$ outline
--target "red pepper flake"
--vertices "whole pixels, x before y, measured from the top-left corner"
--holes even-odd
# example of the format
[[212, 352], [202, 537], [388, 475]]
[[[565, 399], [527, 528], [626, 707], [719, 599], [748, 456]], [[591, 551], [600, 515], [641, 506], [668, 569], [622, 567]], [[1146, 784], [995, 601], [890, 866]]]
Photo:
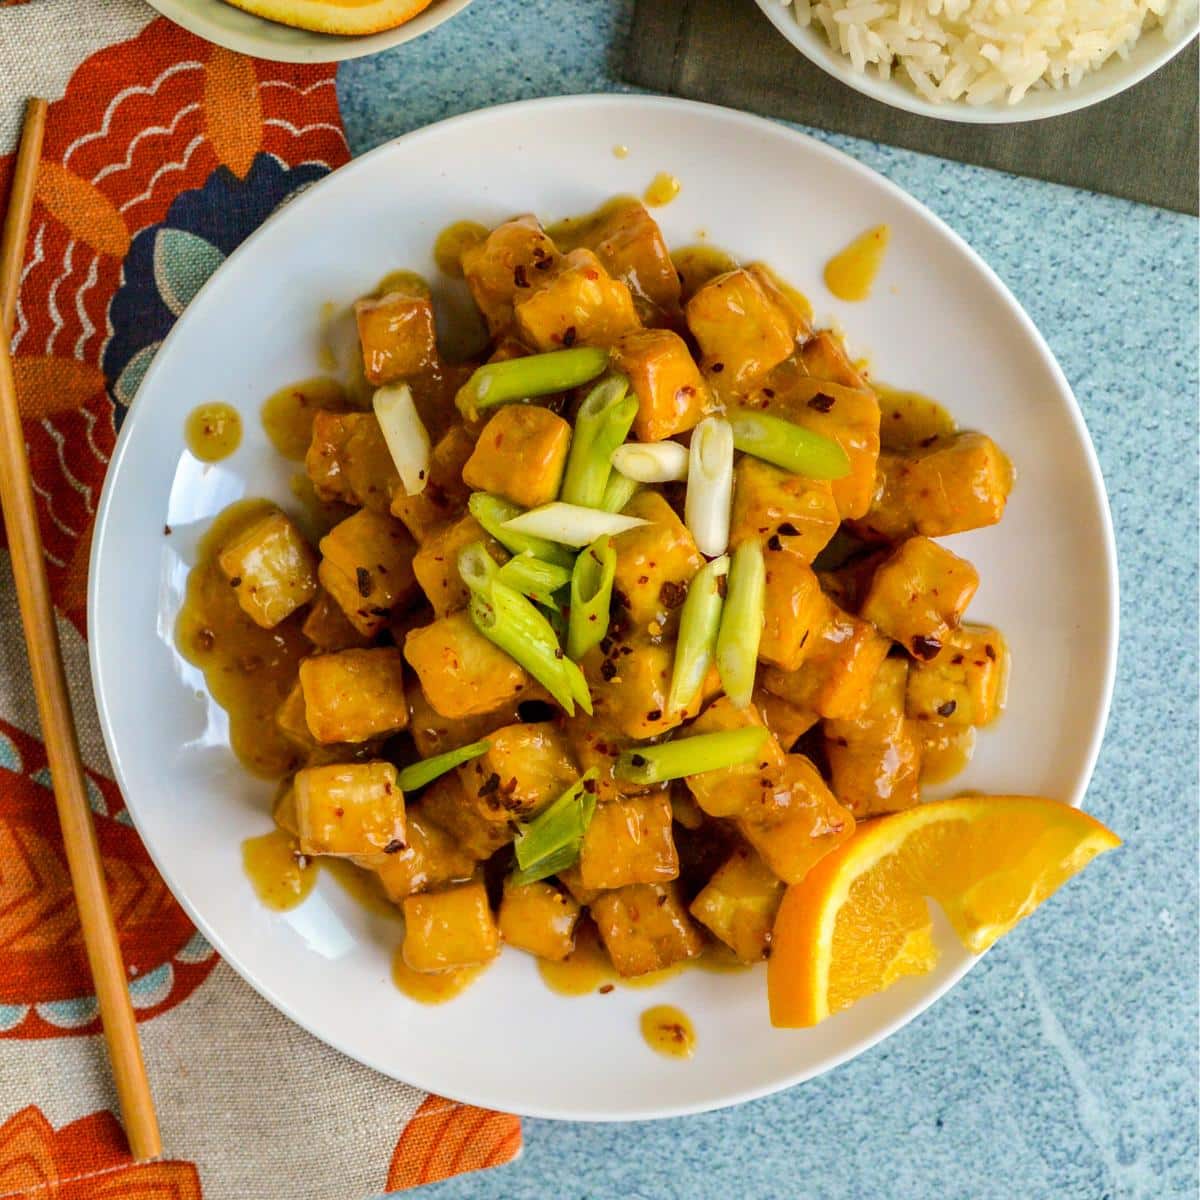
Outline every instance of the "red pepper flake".
[[659, 598], [664, 607], [670, 610], [680, 607], [686, 599], [687, 591], [687, 586], [671, 581], [666, 581], [660, 586]]
[[821, 413], [828, 413], [835, 406], [835, 398], [825, 393], [817, 393], [807, 402], [807, 406]]
[[724, 364], [721, 362], [714, 362], [710, 367], [710, 371], [715, 374], [720, 374], [724, 369]]
[[949, 700], [937, 708], [937, 714], [945, 718], [952, 716], [955, 711], [957, 706], [955, 700]]
[[778, 532], [785, 536], [799, 536], [800, 531], [792, 522], [783, 522], [778, 527]]
[[163, 529], [163, 533], [165, 536], [169, 536], [173, 533], [171, 526], [168, 524], [164, 524]]
[[783, 547], [781, 540], [778, 534], [774, 534], [768, 539], [767, 548], [772, 551], [781, 551]]
[[577, 337], [577, 329], [573, 324], [565, 330], [562, 337], [562, 343], [564, 347], [570, 348], [575, 344]]
[[514, 283], [517, 288], [526, 289], [530, 286], [528, 281], [525, 264], [518, 264], [514, 269]]
[[647, 759], [643, 756], [637, 753], [632, 753], [630, 760], [632, 765], [639, 768], [647, 765]]
[[356, 570], [356, 580], [357, 588], [361, 596], [365, 598], [370, 596], [372, 588], [371, 577], [369, 570], [359, 566]]
[[399, 839], [393, 839], [384, 847], [383, 852], [386, 854], [393, 854], [405, 849], [405, 843]]
[[599, 987], [598, 992], [601, 994], [607, 995], [615, 990], [615, 985], [608, 983]]
[[492, 772], [480, 787], [478, 791], [478, 796], [483, 797], [498, 791], [501, 782], [499, 774]]
[[938, 439], [936, 433], [935, 435], [931, 435], [920, 441], [918, 444], [921, 448], [927, 448], [935, 443]]
[[985, 653], [989, 659], [995, 661], [997, 656], [994, 647], [990, 644], [985, 644]]
[[648, 721], [655, 722], [661, 720], [662, 716], [662, 709], [653, 709], [646, 714], [646, 718]]
[[911, 645], [914, 656], [925, 661], [933, 659], [942, 650], [942, 644], [937, 638], [930, 636], [922, 636], [918, 635], [912, 639]]
[[603, 659], [600, 669], [600, 673], [603, 680], [609, 683], [616, 676], [617, 672], [616, 664], [610, 659]]
[[952, 665], [959, 665], [963, 663], [964, 659], [964, 655], [960, 653], [955, 655], [952, 660]]
[[242, 577], [238, 576], [233, 576], [229, 581], [230, 587], [237, 588], [242, 584]]

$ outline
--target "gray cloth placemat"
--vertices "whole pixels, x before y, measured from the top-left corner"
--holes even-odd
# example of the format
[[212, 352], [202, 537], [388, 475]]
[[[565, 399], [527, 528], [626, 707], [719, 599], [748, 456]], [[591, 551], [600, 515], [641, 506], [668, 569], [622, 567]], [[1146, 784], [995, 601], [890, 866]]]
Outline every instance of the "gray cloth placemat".
[[1008, 125], [969, 125], [938, 121], [890, 108], [847, 87], [810, 62], [789, 44], [750, 0], [637, 0], [625, 75], [629, 81], [655, 90], [757, 112], [820, 128], [953, 159], [1110, 194], [1191, 214], [1198, 212], [1197, 43], [1193, 43], [1159, 71], [1125, 93], [1083, 111], [1038, 121]]

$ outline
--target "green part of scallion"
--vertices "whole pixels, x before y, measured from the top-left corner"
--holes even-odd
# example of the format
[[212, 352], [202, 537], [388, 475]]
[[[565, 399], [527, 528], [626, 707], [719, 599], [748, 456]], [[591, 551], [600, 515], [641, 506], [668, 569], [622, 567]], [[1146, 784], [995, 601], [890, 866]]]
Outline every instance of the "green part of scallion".
[[726, 694], [735, 707], [745, 708], [750, 702], [755, 680], [758, 652], [763, 629], [765, 602], [765, 564], [761, 545], [757, 538], [750, 538], [738, 546], [732, 557], [725, 599], [721, 615], [716, 647], [716, 661], [722, 684]]
[[617, 558], [611, 537], [606, 536], [598, 539], [579, 553], [571, 577], [570, 606], [567, 641], [567, 654], [577, 662], [606, 636], [609, 624], [612, 592]]
[[518, 871], [512, 878], [516, 884], [531, 883], [566, 869], [575, 863], [596, 806], [596, 786], [597, 770], [592, 768], [536, 817], [520, 827], [514, 842]]
[[676, 712], [686, 709], [699, 693], [714, 657], [723, 602], [720, 580], [729, 570], [729, 557], [724, 555], [706, 564], [692, 579], [681, 611], [668, 704], [669, 710]]
[[628, 379], [619, 375], [612, 375], [595, 386], [581, 404], [576, 415], [570, 449], [559, 498], [564, 502], [590, 508], [600, 508], [612, 469], [611, 460], [613, 451], [624, 442], [638, 411], [637, 397], [627, 395]]
[[727, 415], [733, 428], [735, 446], [737, 450], [776, 465], [794, 474], [816, 479], [840, 479], [850, 473], [850, 463], [845, 451], [836, 441], [783, 419], [755, 410], [737, 409]]
[[421, 788], [456, 767], [481, 756], [490, 748], [491, 743], [486, 739], [433, 756], [405, 767], [399, 771], [398, 782], [402, 791], [406, 793]]
[[769, 733], [764, 727], [752, 726], [680, 738], [672, 741], [625, 751], [618, 757], [615, 767], [616, 778], [640, 785], [650, 785], [735, 766], [752, 761], [756, 757]]
[[642, 486], [639, 482], [621, 474], [618, 470], [614, 469], [610, 475], [599, 507], [604, 511], [611, 513], [620, 513]]
[[536, 536], [505, 528], [505, 523], [520, 515], [524, 510], [499, 496], [484, 492], [473, 492], [469, 499], [468, 507], [471, 514], [487, 532], [514, 555], [526, 552], [541, 560], [570, 569], [575, 559], [568, 549], [561, 545]]
[[526, 551], [515, 556], [499, 568], [497, 575], [501, 581], [539, 604], [549, 608], [556, 607], [555, 592], [569, 584], [572, 572], [565, 567], [544, 561]]
[[456, 394], [456, 405], [463, 415], [472, 418], [480, 411], [507, 403], [550, 394], [583, 385], [600, 375], [608, 366], [609, 354], [607, 350], [590, 347], [581, 347], [489, 363], [478, 368]]

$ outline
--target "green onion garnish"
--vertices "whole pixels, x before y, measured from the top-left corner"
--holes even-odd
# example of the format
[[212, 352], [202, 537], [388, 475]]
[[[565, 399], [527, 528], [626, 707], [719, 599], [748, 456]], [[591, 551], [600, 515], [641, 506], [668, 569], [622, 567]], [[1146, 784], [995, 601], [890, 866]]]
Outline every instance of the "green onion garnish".
[[740, 765], [751, 761], [756, 757], [769, 733], [764, 727], [754, 726], [686, 737], [672, 741], [622, 752], [615, 765], [616, 778], [641, 785], [650, 785]]
[[483, 755], [490, 747], [491, 743], [485, 739], [434, 756], [412, 764], [400, 770], [398, 774], [398, 782], [402, 791], [406, 793], [421, 788], [456, 767]]
[[505, 524], [525, 511], [501, 497], [488, 493], [475, 491], [469, 498], [468, 507], [471, 514], [487, 532], [513, 554], [529, 553], [539, 559], [570, 569], [573, 563], [573, 555], [561, 545], [530, 534], [507, 529]]
[[472, 418], [480, 411], [506, 403], [559, 392], [587, 383], [602, 373], [609, 364], [609, 351], [597, 348], [582, 347], [511, 359], [487, 364], [477, 369], [457, 392], [455, 400], [456, 406], [463, 415]]
[[777, 417], [755, 410], [739, 409], [731, 412], [728, 418], [733, 426], [734, 444], [739, 451], [771, 463], [795, 474], [816, 479], [840, 479], [850, 473], [850, 463], [844, 449], [834, 440]]
[[598, 772], [594, 767], [531, 821], [522, 825], [515, 838], [514, 847], [519, 870], [513, 876], [513, 883], [524, 884], [535, 882], [570, 867], [578, 857], [583, 839], [596, 807], [595, 782]]
[[614, 469], [610, 475], [599, 507], [605, 512], [614, 513], [620, 513], [642, 486], [639, 482], [626, 476]]
[[627, 395], [628, 379], [614, 374], [593, 388], [578, 409], [560, 495], [563, 502], [590, 508], [600, 508], [612, 469], [612, 453], [624, 442], [638, 411], [637, 397]]
[[567, 653], [577, 662], [606, 636], [609, 624], [611, 600], [617, 557], [611, 537], [600, 537], [578, 555], [571, 577], [570, 607], [567, 642]]
[[543, 561], [526, 551], [513, 557], [498, 570], [497, 577], [504, 583], [545, 607], [555, 607], [557, 603], [552, 594], [570, 583], [572, 573], [566, 567]]
[[765, 602], [765, 564], [761, 544], [757, 538], [749, 538], [735, 549], [730, 568], [727, 591], [721, 616], [716, 648], [716, 659], [721, 681], [727, 696], [736, 708], [745, 708], [750, 702], [755, 680], [758, 651], [763, 629]]
[[706, 564], [692, 579], [681, 611], [668, 704], [670, 710], [676, 712], [686, 709], [699, 693], [714, 656], [722, 608], [720, 580], [729, 571], [729, 557], [724, 555]]
[[471, 593], [486, 591], [499, 572], [496, 563], [481, 542], [474, 542], [463, 548], [458, 554], [457, 565], [460, 577]]

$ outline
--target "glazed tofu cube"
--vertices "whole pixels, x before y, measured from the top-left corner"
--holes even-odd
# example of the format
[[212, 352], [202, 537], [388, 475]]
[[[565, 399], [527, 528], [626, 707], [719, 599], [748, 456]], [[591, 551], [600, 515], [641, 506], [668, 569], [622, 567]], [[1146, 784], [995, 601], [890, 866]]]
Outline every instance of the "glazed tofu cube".
[[974, 726], [953, 726], [941, 722], [911, 721], [910, 728], [919, 745], [921, 782], [933, 784], [946, 782], [962, 771], [970, 761], [975, 747], [977, 730]]
[[827, 737], [857, 742], [861, 741], [876, 742], [898, 735], [906, 721], [906, 704], [909, 663], [906, 658], [889, 656], [881, 663], [870, 686], [868, 701], [859, 715], [853, 718], [827, 720], [824, 727]]
[[918, 803], [921, 756], [920, 742], [914, 734], [915, 722], [902, 722], [895, 732], [882, 738], [852, 740], [826, 731], [825, 750], [831, 773], [832, 789], [839, 802], [858, 820], [903, 810]]
[[589, 906], [602, 894], [601, 890], [588, 888], [583, 885], [577, 862], [572, 868], [558, 872], [557, 877], [558, 882], [563, 886], [577, 903], [585, 907]]
[[530, 280], [530, 291], [519, 290], [514, 300], [516, 326], [523, 341], [541, 352], [577, 345], [610, 347], [620, 335], [640, 325], [629, 288], [622, 281], [612, 278], [592, 251], [581, 248], [568, 253], [551, 269]]
[[434, 972], [487, 963], [495, 957], [499, 949], [499, 933], [489, 905], [483, 882], [477, 881], [432, 892], [413, 895], [404, 899], [405, 934], [402, 950], [403, 960], [410, 969], [421, 972]]
[[986, 725], [996, 717], [1003, 706], [1007, 677], [1007, 650], [1003, 637], [995, 628], [987, 626], [963, 626], [948, 635], [941, 653], [930, 662], [914, 662], [909, 672], [907, 690], [907, 714], [913, 720], [936, 721], [956, 727]]
[[504, 562], [508, 556], [501, 545], [490, 537], [474, 517], [468, 515], [427, 538], [413, 559], [413, 571], [436, 616], [441, 617], [465, 609], [470, 597], [469, 590], [463, 582], [458, 567], [458, 555], [467, 546], [477, 542], [483, 543], [495, 561]]
[[612, 541], [617, 557], [613, 589], [615, 601], [627, 613], [629, 625], [637, 632], [649, 632], [654, 638], [677, 629], [680, 608], [686, 598], [687, 586], [704, 562], [689, 531], [660, 493], [647, 490], [635, 495], [624, 510], [630, 516], [641, 518], [648, 523], [616, 536]]
[[542, 959], [560, 962], [573, 950], [575, 942], [575, 928], [581, 912], [580, 905], [570, 896], [548, 882], [540, 881], [524, 885], [514, 884], [510, 879], [505, 881], [499, 913], [499, 930], [504, 941]]
[[323, 557], [318, 573], [321, 584], [338, 604], [353, 627], [365, 636], [372, 636], [382, 628], [393, 610], [413, 597], [416, 586], [411, 564], [417, 547], [404, 526], [386, 514], [363, 509], [335, 526], [319, 543]]
[[816, 575], [803, 556], [785, 548], [778, 550], [768, 550], [764, 555], [766, 578], [763, 630], [759, 647], [760, 661], [787, 671], [798, 669], [828, 617], [828, 605]]
[[489, 819], [503, 822], [530, 817], [557, 798], [578, 780], [579, 773], [566, 740], [551, 722], [506, 725], [487, 735], [490, 747], [483, 755], [457, 768], [458, 776], [468, 802], [477, 805]]
[[799, 342], [805, 342], [812, 334], [812, 307], [808, 300], [794, 288], [776, 276], [772, 269], [763, 263], [752, 263], [745, 268], [776, 306], [787, 318], [792, 337]]
[[863, 618], [872, 622], [879, 630], [900, 643], [916, 658], [928, 660], [937, 656], [949, 632], [958, 627], [979, 583], [979, 576], [972, 564], [924, 536], [907, 540], [877, 567], [860, 612]]
[[672, 833], [672, 808], [667, 790], [663, 790], [647, 795], [613, 800], [598, 806], [584, 836], [579, 861], [580, 876], [584, 887], [608, 890], [641, 883], [662, 883], [676, 878], [679, 873], [679, 862]]
[[765, 957], [776, 912], [782, 899], [783, 885], [766, 866], [755, 851], [740, 845], [711, 878], [692, 903], [689, 910], [692, 916], [729, 947], [742, 962], [755, 962]]
[[260, 627], [273, 628], [315, 597], [317, 590], [316, 555], [296, 526], [285, 514], [276, 510], [256, 521], [220, 551], [218, 559], [220, 567], [234, 589], [241, 609]]
[[580, 244], [592, 249], [609, 273], [629, 287], [642, 320], [649, 322], [678, 310], [680, 297], [680, 281], [661, 230], [643, 205], [634, 199], [615, 201], [581, 240]]
[[519, 720], [519, 707], [528, 700], [539, 701], [543, 695], [539, 686], [532, 684], [493, 711], [461, 718], [448, 718], [437, 712], [429, 702], [421, 687], [410, 679], [406, 692], [409, 710], [409, 732], [421, 757], [426, 758], [478, 741], [496, 729]]
[[418, 676], [425, 696], [436, 711], [444, 717], [458, 719], [491, 713], [522, 696], [530, 686], [529, 676], [515, 661], [478, 632], [467, 613], [455, 613], [409, 633], [404, 642], [404, 655]]
[[479, 861], [486, 859], [513, 840], [514, 828], [504, 811], [492, 811], [479, 804], [477, 797], [468, 797], [457, 774], [452, 772], [440, 777], [426, 788], [422, 796], [422, 807], [427, 819], [448, 833], [454, 843], [462, 852]]
[[678, 334], [666, 329], [642, 329], [625, 333], [615, 342], [613, 359], [615, 368], [629, 378], [631, 390], [638, 400], [639, 408], [632, 427], [634, 437], [643, 441], [662, 440], [692, 429], [710, 410], [712, 403], [710, 392], [686, 344]]
[[534, 215], [522, 215], [499, 226], [482, 242], [463, 251], [461, 262], [467, 284], [493, 335], [501, 334], [513, 324], [513, 302], [518, 290], [526, 292], [535, 280], [556, 267], [562, 257]]
[[829, 330], [821, 330], [805, 343], [801, 351], [801, 361], [807, 373], [816, 379], [832, 383], [844, 388], [862, 390], [868, 386], [863, 376], [850, 360], [841, 337]]
[[[737, 815], [753, 803], [765, 780], [773, 785], [774, 778], [784, 766], [785, 756], [774, 735], [769, 735], [764, 742], [756, 759], [751, 762], [689, 776], [686, 780], [687, 787], [702, 810], [712, 817], [728, 817]], [[687, 732], [689, 736], [757, 726], [766, 727], [762, 717], [753, 704], [739, 710], [724, 696], [716, 700], [692, 723]]]
[[707, 375], [719, 377], [721, 387], [735, 390], [747, 387], [791, 354], [795, 343], [788, 317], [764, 290], [759, 281], [746, 269], [740, 268], [715, 277], [698, 289], [686, 305], [687, 324], [703, 353], [703, 366]]
[[755, 688], [753, 696], [754, 705], [784, 751], [790, 752], [797, 740], [820, 720], [817, 714], [809, 710], [798, 708], [763, 688]]
[[298, 748], [307, 752], [316, 748], [316, 743], [307, 725], [303, 692], [298, 679], [276, 712], [275, 723], [284, 736]]
[[809, 640], [803, 661], [797, 670], [788, 672], [771, 666], [762, 673], [761, 680], [764, 687], [796, 707], [812, 711], [825, 718], [851, 718], [860, 714], [869, 702], [871, 684], [890, 647], [889, 640], [881, 636], [872, 625], [840, 610], [830, 602], [828, 622]]
[[742, 455], [736, 466], [730, 538], [731, 547], [755, 537], [770, 549], [784, 548], [811, 564], [837, 531], [840, 519], [830, 482], [793, 475], [759, 459]]
[[670, 710], [667, 704], [674, 657], [674, 644], [634, 639], [629, 641], [610, 642], [611, 648], [606, 654], [600, 648], [585, 657], [583, 665], [592, 694], [595, 714], [601, 723], [630, 739], [642, 740], [658, 736], [698, 713], [704, 702], [721, 688], [714, 666], [700, 692], [685, 711]]
[[378, 298], [363, 298], [356, 302], [355, 309], [365, 377], [374, 386], [385, 385], [429, 369], [437, 363], [437, 353], [433, 307], [428, 291], [420, 292], [415, 287], [390, 291]]
[[636, 884], [602, 894], [591, 906], [591, 913], [614, 966], [621, 976], [630, 977], [649, 973], [698, 956], [703, 948], [702, 938], [690, 921], [677, 885]]
[[810, 760], [803, 755], [789, 755], [775, 789], [760, 789], [755, 804], [737, 819], [738, 829], [777, 877], [789, 884], [799, 883], [818, 861], [852, 835], [855, 825], [853, 816], [839, 804]]
[[398, 904], [409, 895], [448, 884], [468, 880], [472, 877], [476, 864], [475, 859], [457, 844], [450, 835], [426, 816], [422, 803], [418, 802], [406, 810], [406, 844], [404, 848], [388, 856], [374, 868], [390, 901]]
[[404, 848], [406, 834], [404, 802], [395, 767], [387, 762], [345, 763], [308, 767], [297, 772], [293, 784], [301, 851], [306, 854], [358, 857], [373, 861]]
[[326, 501], [338, 501], [386, 512], [395, 492], [400, 489], [399, 477], [374, 412], [319, 412], [314, 416], [311, 443], [305, 459], [306, 470], [318, 497]]
[[634, 784], [615, 778], [614, 770], [619, 754], [633, 745], [633, 741], [614, 726], [579, 711], [575, 717], [563, 719], [564, 734], [582, 773], [594, 769], [597, 773], [597, 798], [601, 803], [628, 795], [635, 795], [649, 790], [647, 786]]
[[404, 684], [404, 659], [396, 646], [370, 649], [352, 649], [305, 659], [300, 664], [299, 671], [307, 726], [314, 739], [321, 744], [362, 742], [374, 737], [399, 731], [407, 725], [408, 715]]
[[571, 439], [571, 425], [550, 410], [533, 405], [512, 404], [501, 408], [485, 425], [470, 457], [463, 468], [463, 479], [471, 488], [496, 493], [525, 508], [536, 507], [554, 500], [558, 495]]
[[465, 512], [470, 491], [462, 476], [463, 468], [474, 450], [475, 440], [463, 425], [453, 425], [434, 445], [431, 452], [429, 476], [424, 489], [415, 495], [406, 495], [402, 487], [393, 491], [390, 512], [403, 522], [417, 542], [422, 544], [437, 531]]
[[304, 635], [317, 649], [324, 651], [335, 651], [366, 646], [370, 639], [354, 628], [341, 608], [322, 587], [312, 602], [301, 628]]
[[298, 839], [299, 835], [299, 829], [296, 808], [294, 789], [289, 785], [280, 792], [274, 804], [272, 812], [272, 818], [277, 828]]

